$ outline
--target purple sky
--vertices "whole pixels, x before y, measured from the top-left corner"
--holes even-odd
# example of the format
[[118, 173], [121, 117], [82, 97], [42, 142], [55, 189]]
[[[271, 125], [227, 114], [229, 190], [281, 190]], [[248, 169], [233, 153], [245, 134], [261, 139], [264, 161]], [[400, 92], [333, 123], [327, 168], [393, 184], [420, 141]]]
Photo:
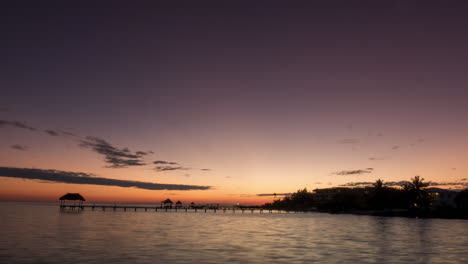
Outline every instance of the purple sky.
[[[338, 184], [359, 179], [330, 176], [335, 171], [374, 168], [370, 181], [379, 176], [391, 180], [407, 179], [417, 173], [429, 179], [454, 181], [466, 176], [468, 121], [468, 33], [468, 4], [464, 1], [331, 1], [177, 1], [102, 2], [22, 1], [4, 4], [0, 11], [1, 99], [0, 120], [24, 122], [40, 129], [63, 129], [80, 135], [101, 137], [121, 148], [151, 150], [155, 152], [154, 159], [173, 160], [199, 168], [212, 168], [212, 172], [198, 176], [184, 171], [176, 177], [162, 175], [152, 179], [146, 171], [139, 175], [84, 165], [76, 167], [72, 171], [100, 172], [103, 176], [124, 179], [205, 185], [215, 185], [219, 193], [288, 192], [303, 186], [320, 187], [316, 182]], [[0, 154], [7, 162], [4, 166], [68, 170], [57, 159], [57, 149], [64, 145], [76, 147], [74, 143], [58, 143], [49, 138], [41, 150], [46, 159], [34, 160], [30, 155], [43, 140], [3, 129]], [[78, 148], [70, 150], [75, 158], [85, 151]], [[28, 149], [10, 148], [13, 144], [27, 145]], [[254, 179], [255, 189], [245, 180]], [[438, 159], [441, 165], [432, 168]], [[426, 147], [415, 151], [416, 145]], [[271, 180], [272, 184], [260, 185]]]

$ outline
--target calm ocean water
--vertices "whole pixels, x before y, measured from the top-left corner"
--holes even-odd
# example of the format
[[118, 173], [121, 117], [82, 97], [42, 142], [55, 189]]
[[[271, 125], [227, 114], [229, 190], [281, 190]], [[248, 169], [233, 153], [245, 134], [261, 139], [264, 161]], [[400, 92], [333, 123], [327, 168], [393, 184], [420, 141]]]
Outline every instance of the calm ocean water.
[[458, 220], [390, 218], [352, 215], [333, 215], [316, 213], [284, 214], [217, 213], [153, 212], [88, 211], [61, 213], [58, 206], [20, 203], [0, 203], [0, 263], [208, 263], [414, 263], [468, 263], [468, 220]]

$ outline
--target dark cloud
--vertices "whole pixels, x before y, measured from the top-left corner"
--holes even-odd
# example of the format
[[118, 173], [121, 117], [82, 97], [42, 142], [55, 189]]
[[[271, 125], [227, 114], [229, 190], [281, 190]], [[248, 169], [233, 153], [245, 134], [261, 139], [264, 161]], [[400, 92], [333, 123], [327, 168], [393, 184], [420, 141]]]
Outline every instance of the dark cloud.
[[31, 149], [27, 146], [22, 145], [18, 144], [14, 144], [16, 145], [12, 145], [11, 148], [18, 150], [25, 151]]
[[468, 183], [459, 181], [455, 181], [457, 182], [429, 182], [429, 186], [451, 186], [461, 188], [466, 188], [468, 187]]
[[52, 136], [58, 136], [61, 134], [59, 132], [52, 130], [45, 130], [43, 131]]
[[4, 177], [28, 179], [40, 180], [52, 182], [56, 182], [74, 184], [101, 185], [106, 186], [132, 187], [149, 190], [207, 190], [212, 188], [209, 186], [190, 185], [172, 184], [164, 184], [145, 182], [121, 180], [97, 177], [95, 177], [91, 174], [79, 172], [70, 172], [54, 170], [33, 169], [8, 167], [0, 167], [0, 176]]
[[[431, 187], [438, 186], [447, 186], [454, 187], [458, 189], [462, 189], [468, 187], [468, 183], [458, 182], [427, 182], [429, 187], [430, 185]], [[338, 186], [345, 187], [367, 187], [371, 186], [376, 182], [349, 182], [351, 183], [346, 183]], [[384, 182], [384, 185], [391, 187], [401, 187], [411, 182], [407, 181], [390, 181], [388, 182]]]
[[60, 133], [67, 136], [78, 137], [76, 134], [66, 131], [62, 130], [58, 130]]
[[211, 169], [203, 168], [199, 170], [203, 171], [211, 171]]
[[36, 131], [37, 129], [30, 126], [22, 122], [16, 121], [12, 121], [0, 120], [0, 127], [7, 126], [15, 127], [17, 128], [26, 129], [32, 131]]
[[108, 168], [125, 168], [133, 166], [143, 166], [147, 164], [140, 159], [129, 159], [120, 157], [110, 156], [106, 156], [105, 161], [109, 164]]
[[267, 197], [282, 196], [288, 196], [292, 194], [293, 193], [274, 193], [272, 194], [256, 194], [256, 196], [263, 197]]
[[108, 168], [124, 168], [132, 166], [141, 166], [146, 165], [141, 157], [145, 156], [137, 153], [140, 151], [133, 153], [127, 148], [119, 149], [113, 146], [109, 143], [103, 139], [95, 137], [88, 136], [85, 140], [81, 140], [80, 146], [91, 149], [97, 153], [103, 155], [107, 164], [109, 164]]
[[188, 170], [191, 168], [187, 168], [180, 166], [157, 166], [153, 169], [159, 172], [169, 171], [182, 170]]
[[[180, 166], [180, 164], [176, 162], [167, 161], [161, 160], [156, 160], [158, 161], [154, 161], [153, 164], [159, 165], [154, 168], [155, 171], [160, 172], [170, 171], [183, 170], [190, 170], [191, 168]], [[187, 175], [186, 173], [185, 177]]]
[[400, 148], [400, 146], [396, 145], [392, 147], [392, 150], [396, 150]]
[[157, 165], [159, 164], [160, 165], [179, 165], [177, 164], [179, 163], [175, 162], [166, 161], [159, 160], [157, 161], [152, 162]]
[[339, 185], [339, 186], [346, 187], [359, 187], [370, 186], [375, 182], [351, 182], [347, 183]]
[[[376, 182], [349, 182], [351, 183], [346, 183], [338, 186], [347, 187], [366, 187], [371, 186]], [[383, 183], [387, 186], [394, 187], [402, 186], [410, 182], [406, 181], [399, 181], [397, 182], [385, 182]]]
[[338, 143], [343, 144], [357, 144], [361, 141], [359, 139], [347, 138], [345, 139], [339, 140]]
[[344, 176], [349, 175], [359, 175], [368, 173], [372, 173], [374, 169], [372, 168], [365, 168], [367, 169], [350, 170], [345, 170], [337, 172], [331, 173], [335, 175], [340, 175]]

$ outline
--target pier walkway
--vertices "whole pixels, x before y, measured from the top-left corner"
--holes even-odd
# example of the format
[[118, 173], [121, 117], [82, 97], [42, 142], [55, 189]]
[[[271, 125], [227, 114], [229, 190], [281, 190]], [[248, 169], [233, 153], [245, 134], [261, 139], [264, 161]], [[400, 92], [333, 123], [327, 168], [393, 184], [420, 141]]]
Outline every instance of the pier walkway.
[[99, 210], [104, 211], [108, 210], [115, 211], [133, 211], [135, 212], [140, 211], [169, 212], [201, 212], [208, 213], [206, 212], [218, 213], [216, 212], [225, 213], [287, 213], [293, 213], [306, 212], [304, 211], [298, 211], [276, 210], [265, 209], [261, 208], [239, 207], [231, 207], [209, 208], [210, 207], [202, 208], [192, 208], [188, 207], [178, 208], [170, 208], [150, 206], [116, 205], [73, 205], [61, 204], [60, 207], [61, 210]]

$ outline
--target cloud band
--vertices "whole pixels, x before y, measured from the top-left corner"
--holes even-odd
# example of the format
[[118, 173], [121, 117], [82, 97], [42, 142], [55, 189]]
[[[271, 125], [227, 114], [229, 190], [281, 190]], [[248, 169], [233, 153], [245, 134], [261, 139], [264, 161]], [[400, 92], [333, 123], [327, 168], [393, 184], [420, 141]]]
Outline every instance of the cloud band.
[[111, 179], [107, 178], [95, 177], [93, 175], [79, 172], [70, 172], [54, 170], [33, 169], [8, 167], [0, 167], [0, 176], [3, 177], [28, 179], [41, 180], [64, 183], [73, 184], [100, 185], [104, 186], [133, 187], [148, 190], [207, 190], [212, 188], [209, 186], [190, 185], [172, 184], [165, 184], [145, 182]]

